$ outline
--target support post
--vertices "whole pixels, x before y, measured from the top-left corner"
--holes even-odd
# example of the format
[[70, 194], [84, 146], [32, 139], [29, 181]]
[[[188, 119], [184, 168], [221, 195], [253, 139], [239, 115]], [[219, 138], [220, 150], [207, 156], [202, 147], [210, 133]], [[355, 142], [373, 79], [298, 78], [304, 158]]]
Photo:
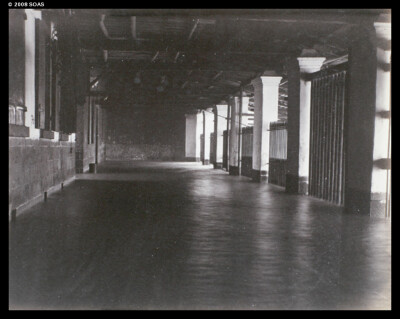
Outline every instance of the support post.
[[[314, 50], [309, 50], [305, 49], [297, 59], [299, 67], [292, 65], [291, 74], [289, 77], [289, 97], [288, 120], [288, 157], [287, 162], [288, 171], [286, 175], [286, 191], [290, 193], [295, 193], [308, 195], [309, 175], [310, 141], [311, 93], [311, 83], [310, 74], [320, 71], [321, 68], [326, 58], [318, 56], [318, 53]], [[290, 98], [290, 94], [295, 95]], [[299, 84], [292, 83], [297, 81]]]
[[370, 215], [376, 217], [391, 217], [391, 156], [391, 23], [383, 17], [383, 21], [378, 21], [373, 24], [376, 30], [377, 46], [376, 57], [377, 55], [376, 94], [374, 136], [373, 163], [371, 190], [371, 202]]
[[252, 85], [254, 86], [254, 116], [253, 139], [252, 170], [252, 177], [253, 181], [259, 182], [268, 180], [269, 163], [269, 126], [270, 122], [277, 121], [278, 117], [279, 85], [282, 77], [274, 75], [268, 75], [266, 76], [262, 76], [252, 81]]
[[239, 137], [239, 97], [231, 97], [229, 100], [231, 112], [230, 124], [229, 141], [229, 175], [239, 175], [239, 155], [238, 151], [239, 151], [238, 145]]
[[215, 169], [222, 168], [223, 160], [223, 134], [224, 130], [227, 130], [227, 126], [228, 106], [227, 104], [217, 104], [214, 108], [214, 127], [215, 145], [214, 143], [215, 149], [214, 148], [215, 156], [215, 160], [214, 167]]
[[203, 111], [203, 134], [204, 152], [203, 165], [209, 165], [210, 163], [210, 136], [212, 131], [214, 127], [214, 117], [212, 112], [212, 108], [209, 108]]
[[41, 19], [41, 15], [39, 11], [37, 11], [30, 9], [25, 10], [26, 15], [25, 26], [25, 98], [24, 98], [27, 109], [25, 116], [25, 126], [29, 127], [29, 137], [35, 139], [39, 139], [40, 135], [40, 130], [35, 128], [35, 107], [36, 109], [35, 100], [35, 74], [38, 70], [35, 69], [35, 45], [36, 41], [35, 38], [36, 34], [35, 29], [35, 19]]
[[195, 151], [195, 157], [196, 161], [200, 161], [201, 153], [201, 134], [203, 134], [203, 115], [201, 111], [199, 109], [198, 112], [196, 114], [196, 127], [195, 134], [196, 138]]
[[197, 125], [197, 114], [185, 114], [186, 121], [185, 142], [185, 157], [186, 161], [200, 161], [200, 158], [199, 154], [196, 154], [196, 148], [197, 138], [196, 131], [198, 130]]
[[[346, 152], [345, 169], [345, 191], [344, 204], [346, 212], [379, 217], [384, 215], [386, 187], [385, 164], [388, 160], [388, 153], [389, 121], [383, 118], [390, 116], [386, 110], [390, 109], [390, 100], [388, 64], [389, 58], [385, 51], [390, 48], [390, 40], [389, 47], [382, 50], [383, 46], [379, 43], [384, 33], [384, 25], [375, 23], [376, 30], [371, 26], [358, 27], [355, 31], [349, 54], [348, 91], [345, 130], [345, 148]], [[390, 22], [386, 26], [390, 28]], [[389, 39], [390, 30], [387, 34]]]
[[238, 120], [239, 118], [238, 131], [238, 174], [241, 175], [242, 161], [242, 118], [243, 94], [243, 90], [241, 86], [239, 96], [239, 113]]

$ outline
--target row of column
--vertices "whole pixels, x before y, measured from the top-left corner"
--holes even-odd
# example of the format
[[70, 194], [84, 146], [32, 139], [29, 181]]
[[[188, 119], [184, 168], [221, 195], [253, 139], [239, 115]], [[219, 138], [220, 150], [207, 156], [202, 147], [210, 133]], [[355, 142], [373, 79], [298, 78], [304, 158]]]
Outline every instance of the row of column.
[[[241, 96], [234, 96], [225, 104], [219, 104], [212, 108], [207, 109], [194, 114], [186, 114], [186, 160], [191, 161], [200, 161], [200, 154], [201, 150], [200, 137], [203, 133], [203, 147], [204, 151], [203, 164], [209, 164], [210, 144], [210, 135], [213, 131], [215, 135], [215, 152], [216, 156], [214, 166], [216, 168], [222, 168], [223, 146], [223, 131], [228, 129], [229, 123], [229, 148], [228, 155], [229, 174], [234, 175], [240, 175], [240, 128], [243, 124], [242, 120], [243, 106], [248, 104], [250, 98]], [[251, 81], [254, 88], [254, 117], [252, 167], [253, 171], [253, 181], [266, 181], [268, 177], [269, 165], [269, 124], [278, 120], [279, 85], [282, 78], [273, 72], [265, 72], [264, 75]], [[310, 107], [311, 83], [300, 77], [300, 109], [297, 125], [299, 129], [297, 133], [299, 146], [298, 158], [295, 164], [296, 170], [288, 172], [300, 177], [300, 183], [299, 190], [308, 188], [302, 184], [308, 179], [308, 160], [310, 131]], [[311, 73], [319, 70], [325, 58], [316, 57], [299, 57], [300, 68], [302, 73]]]
[[[345, 139], [346, 162], [345, 167], [345, 207], [348, 212], [382, 215], [384, 203], [383, 197], [387, 197], [388, 189], [387, 176], [390, 159], [390, 24], [377, 22], [375, 26], [376, 30], [376, 38], [371, 36], [370, 30], [360, 30], [350, 49], [349, 58], [346, 112]], [[301, 56], [288, 62], [288, 154], [286, 166], [286, 189], [287, 193], [308, 194], [310, 146], [311, 74], [320, 71], [326, 57], [316, 56], [316, 50], [303, 50]], [[204, 157], [203, 164], [209, 164], [210, 134], [213, 129], [215, 136], [215, 168], [222, 167], [223, 141], [223, 131], [229, 129], [229, 149], [228, 154], [229, 174], [240, 175], [240, 130], [243, 105], [247, 105], [249, 99], [241, 95], [230, 98], [229, 103], [217, 105], [213, 108], [186, 116], [186, 156], [188, 160], [200, 160], [200, 134], [204, 134]], [[272, 72], [265, 72], [264, 75], [251, 81], [254, 88], [254, 113], [252, 179], [257, 182], [268, 180], [269, 162], [269, 124], [278, 120], [279, 85], [281, 81], [281, 77]], [[364, 38], [358, 35], [365, 34]]]
[[[42, 14], [40, 10], [30, 9], [25, 9], [24, 34], [24, 49], [25, 61], [20, 61], [25, 64], [24, 87], [24, 101], [26, 108], [26, 112], [24, 118], [24, 126], [29, 128], [29, 139], [37, 139], [41, 138], [41, 129], [37, 127], [36, 123], [38, 115], [36, 111], [38, 98], [36, 87], [38, 85], [36, 77], [38, 72], [36, 62], [37, 58], [44, 59], [45, 57], [44, 52], [38, 57], [38, 51], [36, 46], [42, 44], [36, 37], [41, 35], [40, 29], [37, 30], [38, 27], [36, 23], [37, 20], [42, 20]], [[56, 129], [52, 132], [54, 141], [58, 141], [62, 134]], [[71, 143], [75, 141], [75, 133], [68, 134], [68, 139]], [[53, 116], [59, 117], [58, 113]]]
[[[215, 135], [215, 159], [214, 168], [221, 168], [223, 159], [223, 132], [229, 128], [229, 145], [228, 156], [229, 174], [234, 175], [240, 175], [240, 148], [241, 144], [239, 132], [244, 123], [242, 123], [244, 106], [248, 106], [249, 98], [241, 96], [234, 96], [225, 104], [218, 104], [213, 108], [186, 115], [186, 160], [191, 161], [200, 161], [200, 154], [201, 150], [200, 137], [203, 133], [203, 147], [204, 151], [203, 164], [209, 164], [210, 144], [210, 135], [213, 131]], [[253, 181], [266, 181], [268, 177], [269, 145], [269, 124], [278, 120], [279, 85], [282, 78], [274, 73], [264, 73], [264, 75], [251, 81], [254, 88], [254, 117], [252, 167]], [[306, 177], [308, 164], [306, 156], [308, 152], [309, 131], [309, 119], [307, 120], [307, 111], [309, 118], [310, 101], [310, 85], [307, 83], [301, 86], [301, 103], [304, 104], [302, 115], [303, 122], [301, 127], [299, 139], [301, 143], [301, 154], [298, 165], [301, 176]], [[324, 59], [318, 58], [302, 58], [301, 65], [314, 64], [317, 60], [320, 67]]]

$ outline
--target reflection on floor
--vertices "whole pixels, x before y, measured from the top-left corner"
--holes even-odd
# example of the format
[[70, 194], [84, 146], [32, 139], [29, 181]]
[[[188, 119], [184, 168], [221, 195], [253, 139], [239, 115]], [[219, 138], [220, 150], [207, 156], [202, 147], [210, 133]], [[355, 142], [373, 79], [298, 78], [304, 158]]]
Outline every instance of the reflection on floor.
[[197, 163], [118, 162], [105, 164], [99, 168], [98, 173], [77, 175], [77, 180], [59, 192], [49, 196], [48, 200], [33, 207], [10, 225], [9, 287], [10, 309], [391, 309], [391, 223], [386, 220], [372, 220], [368, 217], [343, 214], [341, 208], [313, 198], [286, 194], [282, 188], [273, 185], [252, 183], [249, 178], [232, 176], [221, 170], [214, 170]]

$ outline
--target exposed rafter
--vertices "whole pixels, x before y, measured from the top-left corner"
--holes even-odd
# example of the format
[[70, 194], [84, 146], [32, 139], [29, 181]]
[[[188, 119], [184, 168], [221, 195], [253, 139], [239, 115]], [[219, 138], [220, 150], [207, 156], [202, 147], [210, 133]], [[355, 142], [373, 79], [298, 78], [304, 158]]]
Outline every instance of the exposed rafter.
[[[315, 49], [328, 58], [324, 66], [331, 66], [346, 60], [348, 43], [356, 35], [354, 25], [369, 26], [377, 14], [384, 10], [366, 10], [362, 16], [355, 10], [264, 10], [181, 10], [177, 9], [169, 10], [131, 9], [124, 10], [108, 9], [98, 10], [75, 10], [76, 27], [79, 32], [80, 44], [87, 62], [100, 70], [106, 66], [110, 69], [118, 70], [113, 78], [107, 77], [106, 89], [117, 91], [114, 95], [123, 96], [122, 91], [135, 96], [133, 100], [151, 104], [156, 102], [168, 104], [180, 103], [188, 105], [204, 106], [208, 103], [216, 103], [230, 95], [235, 95], [241, 89], [252, 95], [251, 80], [260, 75], [266, 70], [274, 70], [285, 78], [285, 58], [296, 57], [300, 52], [303, 45]], [[160, 84], [160, 76], [166, 76], [169, 82], [160, 92], [155, 88]], [[134, 80], [138, 71], [141, 75], [141, 82]], [[285, 96], [281, 95], [281, 105], [286, 106]], [[283, 94], [287, 88], [281, 85]]]

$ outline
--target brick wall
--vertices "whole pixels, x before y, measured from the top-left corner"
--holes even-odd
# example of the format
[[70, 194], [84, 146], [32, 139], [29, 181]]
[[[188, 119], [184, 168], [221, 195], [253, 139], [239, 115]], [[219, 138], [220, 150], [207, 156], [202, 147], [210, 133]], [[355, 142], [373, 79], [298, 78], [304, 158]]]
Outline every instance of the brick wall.
[[58, 185], [71, 178], [75, 175], [75, 142], [57, 141], [42, 139], [34, 140], [27, 138], [13, 137], [9, 137], [9, 202], [13, 210], [21, 205], [26, 203], [37, 196], [46, 192], [50, 188]]

